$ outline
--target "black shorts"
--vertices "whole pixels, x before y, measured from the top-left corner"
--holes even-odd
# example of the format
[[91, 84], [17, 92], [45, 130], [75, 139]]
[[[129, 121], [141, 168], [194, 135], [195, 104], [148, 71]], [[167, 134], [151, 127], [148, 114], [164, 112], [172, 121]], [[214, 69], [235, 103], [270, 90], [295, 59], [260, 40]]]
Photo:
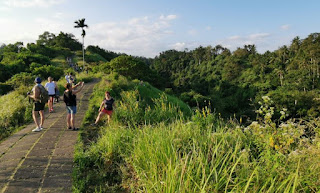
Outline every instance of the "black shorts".
[[47, 95], [50, 97], [54, 98], [56, 95], [55, 94], [53, 95]]
[[44, 110], [45, 104], [46, 103], [35, 102], [33, 107], [33, 111], [39, 111]]

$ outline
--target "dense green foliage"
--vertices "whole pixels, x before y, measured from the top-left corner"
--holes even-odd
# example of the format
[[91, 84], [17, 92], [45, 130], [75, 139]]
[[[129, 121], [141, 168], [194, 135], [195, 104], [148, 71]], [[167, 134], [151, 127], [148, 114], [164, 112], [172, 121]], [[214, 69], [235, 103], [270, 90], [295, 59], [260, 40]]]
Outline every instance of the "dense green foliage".
[[7, 137], [13, 132], [20, 126], [27, 122], [31, 121], [32, 117], [31, 112], [32, 108], [31, 104], [28, 103], [28, 99], [21, 93], [21, 89], [10, 93], [0, 97], [0, 107], [1, 111], [0, 112], [0, 141]]
[[[190, 117], [185, 117], [181, 111], [182, 106], [175, 102], [168, 101], [167, 95], [159, 93], [155, 94], [151, 85], [141, 86], [138, 81], [130, 81], [120, 76], [109, 76], [106, 80], [102, 80], [95, 88], [86, 117], [86, 124], [93, 122], [105, 90], [109, 90], [116, 99], [116, 107], [111, 125], [104, 124], [98, 129], [85, 125], [81, 135], [81, 140], [76, 150], [74, 176], [74, 192], [81, 192], [234, 192], [315, 192], [320, 190], [320, 172], [319, 151], [320, 139], [319, 120], [312, 120], [301, 122], [297, 120], [286, 120], [287, 113], [286, 109], [277, 109], [273, 107], [273, 103], [269, 97], [264, 96], [260, 101], [261, 106], [257, 111], [258, 119], [247, 127], [241, 126], [233, 121], [226, 121], [217, 115], [210, 112], [209, 108], [198, 110]], [[308, 138], [301, 137], [306, 129], [313, 130], [313, 135]], [[277, 124], [271, 118], [277, 112], [282, 116]], [[145, 103], [149, 104], [150, 98], [153, 105], [142, 105]], [[139, 88], [145, 89], [142, 93]], [[159, 96], [155, 100], [153, 96]]]
[[[18, 130], [25, 124], [32, 120], [31, 112], [32, 106], [27, 97], [26, 94], [33, 87], [35, 77], [41, 77], [44, 84], [49, 76], [53, 77], [57, 81], [68, 71], [72, 70], [66, 63], [66, 57], [73, 57], [73, 50], [81, 49], [82, 45], [76, 40], [72, 34], [66, 34], [62, 32], [57, 36], [46, 31], [44, 34], [40, 35], [37, 44], [31, 43], [24, 47], [22, 42], [18, 42], [14, 44], [2, 45], [0, 48], [0, 106], [1, 110], [0, 115], [0, 141], [9, 136], [14, 132]], [[78, 79], [88, 81], [93, 78], [82, 74]], [[66, 80], [62, 79], [58, 84], [61, 93]]]
[[[122, 54], [120, 54], [114, 53], [116, 52], [109, 51], [99, 47], [100, 46], [93, 46], [91, 45], [86, 48], [86, 51], [94, 53], [99, 55], [105, 59], [106, 61], [110, 61], [115, 58]], [[87, 58], [86, 59], [87, 61]]]
[[[85, 52], [85, 63], [80, 62], [83, 56], [82, 44], [75, 39], [74, 35], [61, 32], [57, 35], [45, 31], [37, 41], [24, 47], [22, 42], [0, 46], [0, 95], [0, 108], [4, 109], [0, 114], [0, 140], [10, 135], [22, 125], [31, 120], [31, 107], [25, 95], [30, 89], [36, 75], [44, 79], [51, 75], [57, 80], [67, 72], [76, 72], [80, 65], [87, 71], [77, 76], [78, 81], [90, 81], [98, 74], [102, 80], [95, 88], [85, 119], [75, 157], [74, 180], [74, 192], [104, 192], [113, 191], [136, 192], [313, 192], [320, 191], [320, 137], [319, 105], [320, 51], [320, 34], [315, 33], [302, 40], [296, 37], [289, 46], [284, 46], [272, 52], [258, 53], [254, 45], [247, 45], [232, 52], [220, 46], [200, 47], [190, 51], [182, 51], [168, 50], [153, 59], [142, 58], [119, 54], [94, 46], [88, 46]], [[103, 119], [98, 128], [89, 126], [94, 120], [106, 89], [116, 100], [116, 106], [110, 126]], [[59, 79], [58, 83], [61, 93], [65, 79]], [[233, 120], [223, 118], [233, 116]], [[186, 101], [194, 110], [187, 105]]]
[[283, 107], [287, 108], [290, 115], [293, 117], [319, 116], [319, 101], [313, 99], [318, 98], [318, 94], [320, 90], [319, 80], [320, 74], [320, 33], [314, 33], [304, 39], [294, 38], [290, 46], [284, 46], [273, 52], [268, 51], [263, 54], [258, 53], [254, 45], [247, 45], [232, 52], [226, 48], [220, 46], [210, 47], [199, 47], [194, 50], [188, 51], [181, 51], [169, 50], [162, 53], [153, 60], [152, 69], [156, 70], [162, 77], [169, 77], [165, 83], [165, 87], [170, 88], [185, 101], [192, 106], [197, 106], [201, 107], [208, 106], [208, 101], [210, 101], [212, 108], [226, 117], [232, 116], [235, 114], [239, 117], [249, 116], [254, 119], [254, 108], [261, 96], [267, 95], [273, 98], [277, 107]]

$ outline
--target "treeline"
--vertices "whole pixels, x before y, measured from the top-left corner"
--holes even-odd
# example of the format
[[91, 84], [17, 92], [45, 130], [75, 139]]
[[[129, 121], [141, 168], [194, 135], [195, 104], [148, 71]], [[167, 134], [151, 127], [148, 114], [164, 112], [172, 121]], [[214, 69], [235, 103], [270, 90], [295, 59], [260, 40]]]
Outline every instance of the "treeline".
[[[73, 70], [67, 65], [65, 58], [69, 57], [73, 58], [72, 62], [77, 63], [78, 56], [82, 58], [82, 44], [77, 40], [73, 34], [65, 33], [61, 32], [57, 35], [49, 32], [45, 32], [40, 35], [36, 43], [29, 43], [25, 45], [21, 42], [17, 42], [13, 44], [3, 45], [0, 46], [0, 95], [5, 94], [14, 89], [21, 86], [27, 86], [33, 83], [34, 78], [38, 76], [46, 80], [48, 76], [50, 76], [57, 80], [64, 75], [65, 71]], [[120, 55], [116, 53], [102, 49], [97, 46], [87, 46], [85, 58], [86, 60], [86, 68], [91, 68], [90, 65], [94, 66], [102, 62], [107, 62]]]
[[[269, 95], [273, 100], [277, 109], [286, 108], [291, 117], [319, 116], [319, 102], [318, 98], [319, 86], [320, 39], [319, 33], [312, 33], [306, 39], [294, 38], [289, 46], [284, 46], [272, 52], [268, 51], [262, 54], [257, 52], [255, 45], [247, 45], [232, 52], [228, 49], [219, 45], [215, 46], [199, 47], [193, 50], [178, 51], [174, 50], [165, 51], [153, 59], [129, 56], [123, 53], [117, 53], [92, 45], [86, 47], [85, 54], [85, 65], [83, 69], [95, 72], [116, 72], [130, 79], [138, 79], [147, 81], [170, 94], [174, 94], [193, 107], [202, 107], [206, 106], [226, 117], [232, 116], [255, 119], [255, 111], [262, 96]], [[70, 56], [75, 65], [82, 56], [82, 44], [71, 34], [61, 32], [57, 35], [49, 32], [43, 32], [35, 43], [30, 43], [24, 46], [22, 42], [0, 46], [0, 94], [6, 93], [13, 88], [32, 81], [35, 76], [46, 78], [50, 75], [58, 80], [68, 68], [65, 58]], [[83, 65], [81, 59], [78, 65]], [[276, 114], [275, 118], [281, 116]], [[65, 65], [61, 65], [64, 61]]]
[[318, 99], [320, 74], [319, 70], [320, 58], [320, 33], [313, 33], [303, 40], [298, 37], [294, 38], [289, 46], [284, 46], [272, 52], [268, 51], [263, 54], [257, 52], [255, 45], [247, 45], [232, 52], [228, 49], [218, 45], [214, 47], [199, 47], [190, 51], [186, 50], [182, 51], [170, 50], [163, 52], [155, 58], [151, 66], [161, 77], [167, 77], [164, 86], [169, 92], [172, 87], [172, 92], [179, 96], [183, 100], [192, 106], [199, 106], [197, 107], [209, 106], [223, 116], [254, 117], [257, 102], [261, 100], [261, 96], [267, 95], [271, 97], [278, 109], [284, 108], [288, 109], [288, 113], [293, 117], [319, 116], [319, 101]]

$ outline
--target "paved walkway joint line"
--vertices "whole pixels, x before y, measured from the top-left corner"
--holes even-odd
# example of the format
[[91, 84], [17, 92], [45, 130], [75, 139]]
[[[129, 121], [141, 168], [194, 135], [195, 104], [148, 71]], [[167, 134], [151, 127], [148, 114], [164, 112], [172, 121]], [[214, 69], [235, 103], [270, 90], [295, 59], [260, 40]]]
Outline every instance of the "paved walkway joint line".
[[[62, 100], [60, 103], [55, 104], [55, 112], [50, 114], [46, 114], [46, 118], [43, 131], [39, 132], [30, 132], [36, 126], [33, 122], [1, 143], [0, 144], [0, 193], [19, 192], [72, 192], [72, 173], [74, 149], [78, 136], [78, 132], [66, 129], [66, 112], [65, 105]], [[88, 102], [94, 86], [95, 82], [86, 83], [82, 91], [78, 95], [78, 112], [76, 116], [76, 126], [80, 126], [83, 118], [88, 107]]]

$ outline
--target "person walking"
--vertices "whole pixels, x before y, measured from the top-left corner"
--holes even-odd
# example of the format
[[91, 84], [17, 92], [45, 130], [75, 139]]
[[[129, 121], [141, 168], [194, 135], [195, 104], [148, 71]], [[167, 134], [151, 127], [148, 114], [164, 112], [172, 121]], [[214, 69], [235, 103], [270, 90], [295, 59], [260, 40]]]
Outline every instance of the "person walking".
[[[64, 97], [63, 95], [64, 102], [66, 103], [67, 113], [68, 111], [67, 118], [67, 125], [68, 129], [78, 130], [75, 126], [75, 115], [77, 111], [76, 102], [76, 94], [81, 91], [84, 86], [84, 82], [80, 82], [73, 87], [71, 83], [67, 83], [65, 86], [66, 90], [64, 92]], [[76, 89], [76, 88], [80, 86], [80, 88]]]
[[67, 76], [66, 74], [65, 78], [68, 84], [69, 82], [70, 84], [70, 75], [71, 77], [70, 73], [67, 73]]
[[48, 103], [49, 113], [53, 112], [53, 103], [55, 96], [56, 93], [55, 92], [57, 88], [57, 85], [53, 81], [52, 77], [48, 77], [48, 81], [45, 85], [45, 87], [48, 91], [49, 97]]
[[69, 84], [70, 82], [73, 86], [75, 83], [75, 75], [72, 73], [70, 73], [69, 76]]
[[56, 82], [54, 81], [53, 81], [55, 85], [55, 102], [59, 103], [60, 96], [60, 92]]
[[94, 126], [98, 124], [99, 120], [105, 115], [107, 115], [108, 123], [108, 124], [110, 123], [113, 111], [113, 110], [115, 107], [114, 101], [115, 101], [113, 97], [112, 98], [109, 91], [106, 91], [105, 93], [105, 97], [101, 104], [99, 109], [99, 113], [94, 124], [93, 124]]
[[[45, 88], [41, 85], [41, 78], [37, 77], [35, 80], [36, 85], [34, 86], [32, 90], [32, 95], [28, 94], [28, 96], [34, 100], [33, 109], [32, 113], [33, 119], [36, 125], [36, 128], [31, 131], [35, 132], [38, 132], [42, 130], [43, 129], [44, 119], [44, 110], [45, 104], [48, 99], [48, 93]], [[40, 124], [37, 118], [37, 114], [39, 113], [40, 115]]]

